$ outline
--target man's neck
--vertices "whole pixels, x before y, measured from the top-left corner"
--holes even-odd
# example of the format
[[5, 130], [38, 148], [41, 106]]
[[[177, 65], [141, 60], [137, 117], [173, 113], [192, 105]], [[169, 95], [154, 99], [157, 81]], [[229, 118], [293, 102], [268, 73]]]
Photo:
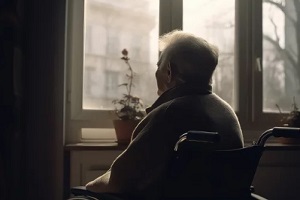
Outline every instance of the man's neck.
[[212, 86], [208, 84], [205, 85], [193, 82], [194, 83], [190, 83], [186, 82], [175, 86], [169, 89], [160, 95], [158, 98], [151, 107], [147, 108], [146, 111], [148, 113], [152, 111], [154, 109], [162, 104], [179, 97], [191, 95], [204, 95], [211, 94], [212, 92]]

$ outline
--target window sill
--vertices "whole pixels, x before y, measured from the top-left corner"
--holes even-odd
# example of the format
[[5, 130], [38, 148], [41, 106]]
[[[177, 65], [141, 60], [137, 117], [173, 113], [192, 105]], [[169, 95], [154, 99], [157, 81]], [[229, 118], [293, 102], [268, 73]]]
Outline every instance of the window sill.
[[[115, 142], [100, 142], [96, 143], [81, 143], [69, 144], [65, 146], [65, 150], [68, 151], [95, 151], [116, 150], [125, 150], [127, 146], [128, 145], [123, 144], [119, 144]], [[300, 150], [300, 144], [284, 144], [277, 142], [268, 142], [270, 143], [266, 143], [265, 149], [268, 150], [276, 151], [280, 151], [285, 150], [283, 151], [292, 150]], [[245, 143], [245, 146], [251, 146], [251, 143]]]
[[93, 150], [91, 151], [98, 150], [102, 150], [100, 151], [107, 150], [125, 150], [127, 146], [126, 144], [119, 144], [115, 142], [98, 142], [96, 143], [78, 143], [65, 145], [65, 150], [68, 151], [74, 151], [74, 150], [78, 151]]

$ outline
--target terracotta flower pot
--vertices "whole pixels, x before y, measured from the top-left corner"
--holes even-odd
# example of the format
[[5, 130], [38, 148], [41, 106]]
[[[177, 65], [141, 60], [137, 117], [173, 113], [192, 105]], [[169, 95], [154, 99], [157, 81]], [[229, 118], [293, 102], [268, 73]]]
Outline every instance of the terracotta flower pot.
[[[283, 126], [287, 127], [291, 127], [300, 128], [300, 111], [296, 110], [293, 110], [285, 120], [284, 122], [285, 122]], [[284, 144], [300, 144], [300, 138], [280, 138], [280, 142]]]
[[137, 125], [140, 121], [141, 120], [113, 120], [113, 124], [115, 129], [117, 141], [120, 144], [129, 144], [131, 139], [131, 134], [132, 136], [133, 131]]

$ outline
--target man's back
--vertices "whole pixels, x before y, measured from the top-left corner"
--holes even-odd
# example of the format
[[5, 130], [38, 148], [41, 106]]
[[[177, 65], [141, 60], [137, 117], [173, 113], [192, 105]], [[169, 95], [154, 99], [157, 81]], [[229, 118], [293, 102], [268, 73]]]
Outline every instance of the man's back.
[[228, 149], [239, 148], [243, 146], [243, 139], [239, 123], [235, 114], [228, 104], [223, 101], [216, 95], [211, 93], [210, 89], [188, 84], [183, 84], [169, 90], [160, 96], [158, 99], [148, 111], [150, 111], [134, 131], [132, 141], [127, 148], [113, 163], [109, 171], [105, 174], [92, 182], [88, 184], [88, 189], [97, 192], [102, 192], [125, 193], [140, 196], [144, 198], [154, 199], [159, 196], [161, 187], [166, 174], [167, 174], [169, 161], [172, 157], [174, 147], [179, 136], [185, 132], [192, 130], [214, 131], [219, 132], [221, 139], [220, 144], [214, 148], [219, 149]]
[[157, 132], [150, 132], [156, 139], [160, 139], [166, 141], [173, 147], [180, 135], [190, 130], [197, 130], [218, 132], [221, 137], [218, 149], [230, 149], [243, 147], [243, 137], [239, 122], [232, 108], [223, 100], [215, 94], [212, 93], [207, 89], [200, 86], [187, 84], [182, 84], [171, 89], [162, 95], [153, 105], [149, 110], [151, 111], [134, 132], [133, 137], [134, 138], [139, 134], [141, 134], [143, 129], [150, 130], [149, 127], [157, 126]]
[[231, 107], [224, 101], [215, 94], [210, 94], [208, 95], [191, 95], [178, 98], [174, 99], [168, 106], [168, 108], [166, 116], [170, 122], [174, 126], [170, 127], [175, 135], [173, 140], [177, 139], [182, 134], [190, 130], [200, 130], [205, 131], [218, 132], [220, 136], [220, 141], [216, 149], [228, 149], [239, 148], [243, 147], [243, 138], [241, 129], [237, 118]]
[[162, 181], [166, 175], [168, 163], [172, 157], [174, 147], [180, 135], [190, 130], [214, 131], [220, 133], [220, 140], [219, 144], [215, 146], [215, 149], [231, 149], [243, 147], [243, 138], [240, 126], [237, 118], [232, 108], [215, 94], [206, 93], [202, 88], [186, 89], [190, 85], [182, 85], [179, 87], [174, 88], [161, 96], [158, 101], [164, 99], [153, 107], [146, 117], [138, 126], [134, 132], [131, 147], [129, 145], [130, 152], [131, 162], [135, 162], [138, 157], [143, 156], [141, 159], [144, 163], [137, 168], [134, 175], [138, 180], [141, 191], [135, 192], [142, 195], [149, 194], [153, 194], [158, 191]]

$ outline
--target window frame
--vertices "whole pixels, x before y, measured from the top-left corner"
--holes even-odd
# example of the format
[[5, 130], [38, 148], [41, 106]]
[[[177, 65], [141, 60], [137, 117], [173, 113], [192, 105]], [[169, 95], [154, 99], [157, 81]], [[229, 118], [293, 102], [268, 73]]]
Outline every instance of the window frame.
[[106, 111], [100, 110], [85, 110], [82, 108], [83, 84], [83, 67], [84, 61], [84, 40], [85, 36], [84, 29], [84, 13], [85, 5], [84, 0], [67, 0], [67, 7], [68, 8], [67, 15], [67, 48], [66, 53], [67, 59], [68, 79], [68, 83], [67, 98], [70, 105], [71, 120], [91, 120], [97, 118], [105, 118], [109, 117], [110, 113]]
[[[236, 112], [241, 124], [246, 140], [250, 141], [256, 139], [261, 132], [276, 125], [283, 116], [282, 114], [270, 113], [263, 113], [262, 103], [263, 101], [262, 68], [262, 59], [263, 55], [262, 48], [262, 0], [253, 1], [251, 0], [236, 0], [235, 3], [235, 55], [234, 59], [235, 75], [234, 87], [236, 103]], [[67, 85], [66, 122], [67, 128], [66, 143], [82, 142], [81, 133], [81, 128], [113, 128], [112, 119], [116, 118], [113, 110], [84, 110], [82, 107], [83, 84], [84, 42], [85, 37], [84, 28], [84, 13], [85, 5], [84, 0], [67, 0], [66, 37], [66, 48], [65, 52], [67, 73]], [[176, 29], [182, 29], [183, 25], [183, 0], [159, 0], [159, 36]]]
[[[237, 114], [243, 129], [251, 131], [256, 131], [260, 132], [278, 125], [283, 116], [288, 114], [272, 113], [263, 113], [263, 67], [262, 63], [263, 53], [263, 19], [262, 14], [263, 0], [258, 0], [254, 1], [248, 0], [236, 0], [236, 23], [238, 28], [236, 28], [236, 61], [235, 68], [238, 72], [238, 80], [236, 86], [239, 87], [236, 91], [238, 91], [238, 109]], [[242, 102], [246, 102], [246, 106], [241, 106]]]

